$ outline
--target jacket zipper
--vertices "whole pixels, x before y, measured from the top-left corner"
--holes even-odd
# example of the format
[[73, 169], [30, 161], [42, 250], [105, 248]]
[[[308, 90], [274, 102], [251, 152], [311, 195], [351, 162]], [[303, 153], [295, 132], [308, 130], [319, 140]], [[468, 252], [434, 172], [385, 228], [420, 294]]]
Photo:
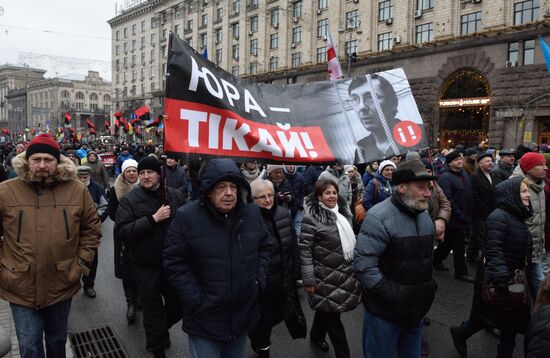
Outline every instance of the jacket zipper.
[[20, 210], [19, 213], [18, 229], [17, 234], [17, 241], [19, 244], [20, 240], [21, 231], [23, 215], [23, 210]]
[[66, 240], [68, 241], [70, 239], [69, 232], [69, 227], [67, 213], [66, 209], [63, 209], [63, 213], [65, 226], [66, 234]]

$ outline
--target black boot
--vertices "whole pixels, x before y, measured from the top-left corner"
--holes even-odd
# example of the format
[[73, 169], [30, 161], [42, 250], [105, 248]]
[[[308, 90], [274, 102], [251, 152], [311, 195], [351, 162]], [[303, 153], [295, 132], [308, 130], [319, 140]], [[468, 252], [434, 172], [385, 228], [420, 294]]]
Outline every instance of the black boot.
[[160, 349], [162, 350], [158, 350], [153, 352], [154, 358], [166, 358], [165, 351], [164, 349]]
[[459, 326], [454, 326], [450, 328], [450, 330], [454, 346], [458, 353], [463, 357], [467, 357], [467, 340], [469, 336], [464, 328], [462, 324]]
[[258, 352], [258, 357], [261, 358], [269, 358], [270, 356], [270, 347], [266, 347], [268, 348], [260, 348]]
[[128, 324], [132, 324], [135, 322], [136, 316], [136, 306], [133, 304], [128, 304], [126, 317], [128, 322]]

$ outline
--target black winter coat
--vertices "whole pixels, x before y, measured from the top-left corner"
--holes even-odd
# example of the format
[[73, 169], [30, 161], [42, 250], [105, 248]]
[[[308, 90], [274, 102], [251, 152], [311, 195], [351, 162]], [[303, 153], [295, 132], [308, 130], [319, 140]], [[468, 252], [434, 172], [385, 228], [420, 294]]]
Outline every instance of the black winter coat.
[[[472, 194], [473, 204], [473, 219], [485, 221], [494, 208], [493, 184], [489, 181], [483, 172], [478, 166], [471, 177]], [[492, 178], [492, 174], [490, 174], [492, 179], [494, 184], [494, 179]]]
[[472, 218], [472, 206], [473, 208], [472, 197], [471, 180], [469, 175], [462, 169], [458, 172], [451, 169], [447, 166], [445, 166], [441, 173], [438, 183], [451, 205], [451, 217], [447, 227], [450, 229], [459, 229], [468, 230], [471, 228]]
[[277, 206], [275, 203], [271, 210], [260, 208], [261, 213], [267, 227], [272, 244], [271, 256], [269, 262], [269, 268], [267, 280], [266, 294], [277, 295], [287, 292], [293, 288], [298, 268], [297, 259], [297, 241], [295, 235], [293, 222], [287, 209]]
[[550, 354], [550, 304], [546, 304], [540, 308], [540, 309], [532, 318], [525, 336], [525, 341], [524, 345], [525, 349], [525, 358], [547, 358]]
[[170, 166], [166, 166], [166, 184], [170, 187], [180, 190], [184, 197], [187, 197], [188, 191], [188, 180], [187, 175], [183, 167], [177, 165], [173, 168], [168, 167]]
[[161, 188], [154, 191], [145, 190], [140, 186], [129, 193], [121, 199], [116, 213], [115, 234], [117, 237], [124, 241], [129, 251], [130, 259], [137, 264], [153, 266], [162, 268], [163, 243], [170, 223], [177, 209], [184, 204], [183, 194], [179, 191], [172, 188], [168, 188], [168, 201], [171, 208], [171, 219], [156, 223], [152, 216], [163, 205], [163, 197]]
[[286, 179], [288, 180], [291, 186], [291, 189], [294, 196], [295, 197], [290, 208], [292, 217], [293, 219], [299, 211], [303, 210], [304, 191], [303, 189], [304, 183], [304, 179], [302, 174], [297, 172], [290, 174], [285, 172]]
[[[182, 305], [183, 315], [183, 330], [189, 334], [219, 341], [229, 341], [248, 332], [259, 318], [259, 294], [266, 286], [268, 263], [272, 247], [267, 230], [259, 209], [255, 204], [245, 204], [241, 196], [249, 193], [249, 186], [235, 162], [229, 159], [215, 159], [208, 162], [201, 177], [201, 199], [189, 203], [178, 210], [168, 232], [164, 252], [164, 270]], [[237, 183], [239, 190], [237, 205], [230, 213], [224, 214], [215, 209], [207, 195], [219, 181], [231, 181]]]
[[321, 173], [325, 170], [322, 166], [311, 165], [306, 168], [306, 169], [304, 173], [304, 196], [306, 196], [314, 192], [314, 185], [315, 183], [318, 179]]
[[493, 180], [493, 185], [495, 186], [497, 185], [501, 182], [509, 178], [513, 173], [514, 168], [513, 165], [507, 165], [503, 163], [499, 162], [492, 172]]

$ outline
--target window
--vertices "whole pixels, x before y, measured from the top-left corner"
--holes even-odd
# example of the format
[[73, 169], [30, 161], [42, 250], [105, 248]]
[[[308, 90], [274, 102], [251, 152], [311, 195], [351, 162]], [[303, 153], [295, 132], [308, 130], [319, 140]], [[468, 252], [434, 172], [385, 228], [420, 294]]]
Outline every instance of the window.
[[527, 23], [532, 22], [538, 19], [539, 15], [539, 0], [530, 0], [526, 1], [520, 2], [514, 4], [514, 25], [526, 24]]
[[175, 25], [174, 28], [174, 32], [179, 38], [180, 36], [180, 25]]
[[119, 50], [119, 45], [116, 45], [115, 48], [115, 54], [118, 55], [119, 55], [120, 49]]
[[166, 41], [167, 37], [167, 31], [168, 30], [164, 29], [162, 31], [162, 41]]
[[156, 51], [152, 50], [150, 52], [150, 61], [152, 64], [155, 60], [155, 52]]
[[203, 33], [199, 35], [199, 40], [201, 48], [204, 48], [206, 46], [207, 38], [207, 34], [205, 33]]
[[255, 32], [259, 31], [258, 30], [258, 16], [254, 16], [250, 18], [250, 31]]
[[461, 17], [461, 35], [465, 35], [470, 34], [477, 32], [481, 29], [481, 12], [476, 12], [471, 14], [463, 15]]
[[354, 10], [352, 11], [346, 12], [346, 28], [349, 29], [354, 29], [358, 27], [359, 26], [358, 15], [358, 10]]
[[519, 62], [519, 42], [508, 43], [508, 61], [509, 61], [516, 64]]
[[136, 55], [132, 55], [132, 60], [131, 65], [134, 66], [136, 65]]
[[141, 37], [141, 38], [140, 42], [141, 40], [140, 46], [141, 44], [141, 48], [142, 50], [145, 46], [145, 37]]
[[223, 8], [217, 8], [216, 13], [216, 20], [218, 21], [222, 21], [223, 17]]
[[131, 50], [132, 52], [135, 51], [136, 45], [136, 40], [132, 40], [132, 48]]
[[327, 61], [327, 48], [325, 47], [321, 47], [316, 49], [316, 59], [317, 63], [323, 63]]
[[292, 53], [291, 58], [291, 66], [292, 68], [296, 68], [300, 66], [301, 62], [301, 53], [299, 52], [295, 52], [297, 53]]
[[257, 0], [249, 0], [249, 6], [251, 7], [255, 7], [259, 6], [259, 1]]
[[270, 20], [271, 26], [276, 27], [279, 25], [279, 9], [273, 9], [270, 14]]
[[275, 33], [270, 35], [270, 49], [274, 49], [278, 48], [278, 33]]
[[298, 43], [302, 41], [302, 27], [300, 26], [296, 27], [295, 26], [292, 30], [292, 43]]
[[233, 13], [239, 13], [240, 9], [240, 2], [241, 1], [237, 0], [233, 2], [232, 7]]
[[232, 66], [232, 68], [231, 72], [234, 77], [238, 77], [239, 75], [239, 67], [238, 65], [236, 66]]
[[350, 41], [346, 41], [345, 43], [345, 47], [347, 56], [351, 56], [355, 53], [356, 55], [357, 51], [357, 40], [354, 40]]
[[127, 33], [127, 28], [124, 28], [123, 30], [125, 40], [126, 39], [128, 34]]
[[258, 62], [254, 61], [252, 62], [250, 62], [249, 67], [250, 71], [248, 72], [253, 75], [258, 73]]
[[126, 41], [123, 46], [124, 48], [124, 53], [127, 54], [128, 50], [128, 44]]
[[251, 39], [250, 42], [250, 54], [255, 55], [257, 56], [258, 52], [258, 39]]
[[535, 45], [535, 41], [534, 39], [532, 40], [528, 40], [524, 42], [523, 55], [523, 64], [526, 65], [530, 65], [534, 64]]
[[222, 61], [222, 49], [216, 49], [215, 57], [216, 65], [220, 66]]
[[201, 19], [201, 26], [207, 26], [208, 22], [208, 14], [202, 14]]
[[119, 40], [120, 38], [119, 34], [120, 36], [119, 31], [116, 31], [115, 35], [116, 34], [116, 36], [115, 36], [116, 40]]
[[239, 60], [239, 44], [236, 44], [232, 45], [232, 58], [237, 61]]
[[141, 52], [141, 65], [145, 65], [145, 53], [143, 52]]
[[155, 17], [151, 18], [151, 29], [156, 28], [158, 26], [159, 22], [159, 18]]
[[239, 37], [239, 24], [238, 22], [236, 23], [231, 24], [232, 34], [232, 35], [234, 39], [238, 39]]
[[318, 0], [318, 9], [324, 9], [328, 8], [328, 0]]
[[155, 45], [156, 40], [155, 39], [155, 34], [151, 34], [150, 41], [152, 47], [156, 46]]
[[152, 78], [156, 77], [156, 69], [153, 67], [151, 67], [150, 70], [150, 78]]
[[417, 10], [424, 10], [433, 9], [435, 0], [417, 0]]
[[392, 47], [392, 33], [390, 32], [386, 32], [388, 33], [383, 33], [378, 35], [378, 51], [382, 51], [391, 49]]
[[215, 30], [215, 38], [216, 44], [218, 44], [222, 42], [223, 32], [221, 27]]
[[276, 71], [278, 67], [278, 57], [272, 57], [270, 58], [269, 67], [269, 71]]
[[127, 68], [127, 57], [124, 57], [123, 62], [124, 69], [125, 68]]
[[61, 93], [61, 97], [64, 99], [70, 99], [70, 92], [66, 90], [63, 90]]
[[141, 30], [141, 32], [145, 32], [145, 21], [141, 21], [141, 26], [140, 24]]
[[393, 7], [392, 0], [380, 0], [379, 3], [379, 21], [385, 21], [390, 18], [393, 18]]
[[302, 2], [301, 0], [293, 3], [293, 17], [297, 18], [302, 16]]
[[134, 24], [132, 26], [132, 35], [136, 35], [136, 30], [137, 26], [138, 25]]
[[321, 38], [322, 37], [327, 36], [328, 30], [328, 19], [321, 19], [323, 20], [319, 20], [317, 24], [317, 37]]
[[119, 71], [120, 67], [120, 63], [119, 59], [116, 59], [115, 62], [115, 70], [118, 71]]
[[416, 41], [417, 45], [419, 43], [428, 42], [433, 40], [433, 28], [432, 23], [427, 23], [429, 24], [424, 24], [416, 26]]
[[194, 20], [191, 19], [187, 20], [187, 23], [186, 30], [192, 30], [193, 28], [193, 21]]

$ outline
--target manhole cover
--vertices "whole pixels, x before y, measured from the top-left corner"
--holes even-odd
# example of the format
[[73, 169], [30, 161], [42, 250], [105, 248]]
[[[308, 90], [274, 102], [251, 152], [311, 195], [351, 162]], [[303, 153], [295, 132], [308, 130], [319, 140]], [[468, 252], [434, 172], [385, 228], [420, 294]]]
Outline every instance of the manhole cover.
[[116, 336], [113, 329], [109, 326], [103, 326], [86, 331], [69, 333], [69, 338], [76, 358], [90, 358], [94, 357], [111, 358], [126, 358], [128, 357], [118, 338]]

